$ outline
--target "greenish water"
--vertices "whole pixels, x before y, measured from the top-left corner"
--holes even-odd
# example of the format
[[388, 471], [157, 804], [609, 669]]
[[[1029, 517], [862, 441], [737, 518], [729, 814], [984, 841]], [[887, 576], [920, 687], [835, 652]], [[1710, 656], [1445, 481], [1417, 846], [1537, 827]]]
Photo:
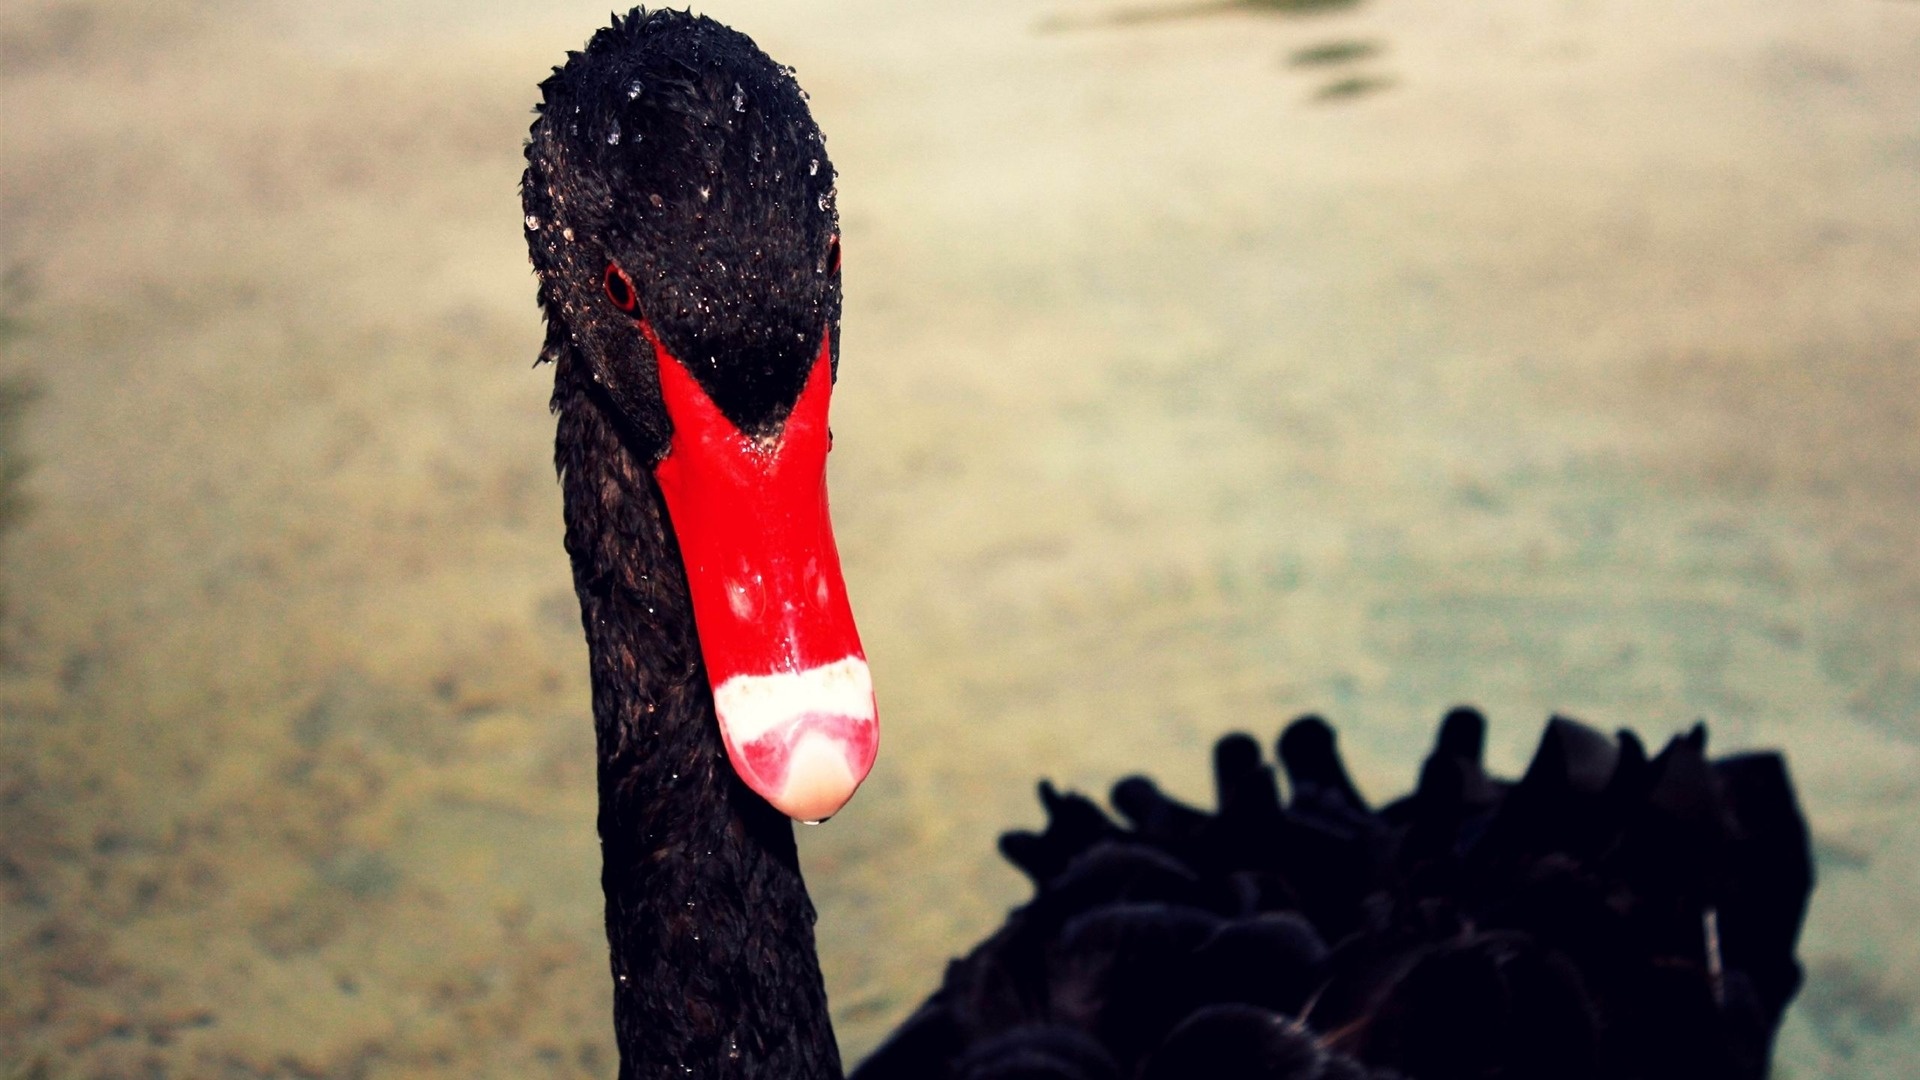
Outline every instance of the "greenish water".
[[[1114, 18], [1125, 3], [924, 5], [846, 1], [709, 7], [800, 71], [839, 166], [848, 294], [832, 481], [837, 532], [887, 726], [880, 767], [847, 812], [801, 837], [840, 1036], [850, 1058], [869, 1048], [1022, 893], [992, 849], [999, 829], [1037, 822], [1036, 777], [1096, 791], [1142, 767], [1197, 801], [1212, 739], [1318, 710], [1335, 721], [1361, 786], [1382, 799], [1408, 786], [1437, 716], [1460, 700], [1488, 708], [1496, 764], [1517, 770], [1549, 711], [1658, 736], [1706, 717], [1716, 748], [1785, 747], [1814, 828], [1822, 875], [1803, 945], [1811, 979], [1782, 1036], [1779, 1077], [1906, 1077], [1920, 992], [1920, 842], [1920, 292], [1920, 7], [1888, 0], [1695, 7], [1371, 0], [1303, 15], [1205, 4], [1206, 18]], [[560, 537], [539, 337], [514, 190], [534, 83], [606, 16], [591, 5], [18, 3], [0, 9], [0, 387], [0, 430], [7, 527], [0, 554], [0, 1077], [585, 1076], [611, 1073], [584, 657]]]

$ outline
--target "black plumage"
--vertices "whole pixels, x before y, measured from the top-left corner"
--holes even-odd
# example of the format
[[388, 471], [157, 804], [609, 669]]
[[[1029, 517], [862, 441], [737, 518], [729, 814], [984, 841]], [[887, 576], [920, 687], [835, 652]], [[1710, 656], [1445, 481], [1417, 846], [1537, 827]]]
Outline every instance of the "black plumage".
[[1677, 737], [1650, 762], [1630, 732], [1610, 738], [1570, 719], [1552, 719], [1525, 775], [1513, 785], [1487, 778], [1480, 760], [1485, 720], [1463, 708], [1449, 714], [1415, 791], [1377, 812], [1367, 810], [1340, 762], [1331, 728], [1314, 716], [1290, 724], [1277, 745], [1292, 797], [1283, 803], [1270, 769], [1249, 758], [1250, 737], [1230, 734], [1215, 748], [1217, 812], [1180, 805], [1133, 777], [1116, 785], [1113, 800], [1131, 825], [1106, 818], [1091, 801], [1041, 785], [1047, 829], [1007, 835], [1001, 845], [1035, 882], [1035, 895], [992, 937], [949, 968], [940, 987], [903, 1029], [854, 1072], [854, 1080], [973, 1080], [973, 1048], [993, 1044], [1004, 1057], [1027, 1036], [1053, 1043], [1061, 1026], [1094, 1036], [1121, 1076], [1255, 1076], [1283, 1080], [1335, 1077], [1761, 1080], [1782, 1013], [1801, 979], [1794, 948], [1812, 884], [1809, 840], [1781, 759], [1770, 752], [1708, 760], [1703, 727]]
[[[1124, 1080], [1206, 1076], [1282, 1080], [1762, 1077], [1781, 1014], [1801, 980], [1794, 952], [1812, 881], [1807, 834], [1782, 760], [1767, 753], [1709, 761], [1700, 728], [1650, 758], [1631, 733], [1609, 738], [1569, 720], [1552, 720], [1526, 776], [1510, 784], [1483, 770], [1484, 719], [1464, 708], [1448, 714], [1412, 794], [1373, 809], [1342, 766], [1333, 729], [1314, 716], [1293, 723], [1276, 745], [1289, 797], [1253, 737], [1231, 734], [1215, 746], [1216, 809], [1186, 807], [1140, 776], [1115, 785], [1116, 819], [1087, 798], [1040, 785], [1046, 829], [1003, 836], [1000, 849], [1037, 887], [1000, 930], [949, 969], [935, 994], [855, 1074], [856, 1080]], [[743, 433], [772, 435], [792, 408], [825, 335], [836, 354], [841, 300], [833, 169], [798, 84], [743, 36], [702, 17], [637, 9], [600, 32], [545, 83], [522, 180], [527, 233], [545, 315], [569, 553], [589, 650], [598, 751], [603, 880], [622, 1077], [833, 1079], [841, 1075], [790, 821], [740, 782], [721, 743], [674, 529], [653, 473], [670, 435], [648, 327]]]
[[653, 355], [631, 331], [631, 318], [602, 293], [609, 260], [626, 270], [647, 320], [726, 414], [747, 432], [777, 428], [805, 382], [825, 328], [838, 340], [839, 298], [834, 170], [793, 73], [773, 62], [746, 37], [702, 16], [636, 9], [597, 34], [541, 85], [543, 98], [529, 136], [522, 190], [528, 238], [550, 327], [544, 358], [574, 365], [559, 377], [584, 379], [608, 397], [648, 465], [665, 451], [666, 419], [649, 396], [657, 385]]
[[790, 821], [747, 788], [729, 765], [718, 733], [674, 531], [650, 469], [665, 452], [670, 428], [659, 395], [655, 356], [604, 284], [610, 262], [628, 271], [644, 316], [725, 413], [747, 432], [774, 426], [793, 404], [826, 331], [837, 335], [840, 294], [834, 248], [833, 170], [796, 82], [743, 36], [705, 18], [637, 9], [598, 34], [542, 85], [544, 98], [529, 137], [522, 189], [529, 243], [549, 328], [543, 358], [555, 362], [556, 462], [562, 482], [569, 554], [589, 649], [597, 741], [603, 876], [622, 1077], [838, 1077], [841, 1073], [814, 946], [812, 907], [799, 870]]

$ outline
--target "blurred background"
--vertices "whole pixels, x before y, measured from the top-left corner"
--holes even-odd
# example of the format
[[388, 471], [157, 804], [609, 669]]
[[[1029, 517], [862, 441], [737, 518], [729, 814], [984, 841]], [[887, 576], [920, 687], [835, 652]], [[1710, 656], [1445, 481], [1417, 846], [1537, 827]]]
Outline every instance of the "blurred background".
[[[1716, 749], [1786, 748], [1816, 837], [1821, 877], [1802, 947], [1811, 977], [1783, 1032], [1778, 1078], [1907, 1077], [1920, 1051], [1920, 353], [1920, 8], [1915, 0], [976, 0], [966, 3], [716, 1], [705, 8], [799, 70], [840, 171], [847, 295], [832, 482], [839, 543], [878, 683], [887, 740], [872, 781], [842, 816], [801, 836], [844, 1053], [862, 1056], [1025, 891], [992, 847], [1000, 829], [1037, 824], [1037, 777], [1095, 792], [1140, 769], [1202, 803], [1212, 739], [1319, 710], [1336, 723], [1360, 786], [1381, 801], [1410, 787], [1438, 716], [1459, 701], [1489, 710], [1494, 763], [1517, 772], [1552, 710], [1659, 738], [1705, 717]], [[612, 1075], [585, 654], [561, 540], [547, 389], [515, 187], [537, 81], [607, 19], [604, 4], [452, 0], [0, 0], [0, 1078], [564, 1077]]]

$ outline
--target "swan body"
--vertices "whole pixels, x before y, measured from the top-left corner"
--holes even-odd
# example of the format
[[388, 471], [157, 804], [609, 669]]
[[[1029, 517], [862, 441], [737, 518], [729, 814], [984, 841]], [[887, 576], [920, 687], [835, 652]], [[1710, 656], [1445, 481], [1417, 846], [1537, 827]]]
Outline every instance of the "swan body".
[[1291, 798], [1285, 801], [1253, 738], [1231, 734], [1215, 746], [1216, 811], [1204, 812], [1169, 799], [1143, 776], [1120, 781], [1111, 795], [1118, 822], [1087, 799], [1040, 786], [1049, 821], [1043, 833], [1007, 833], [1001, 850], [1035, 882], [1035, 894], [997, 933], [950, 967], [935, 994], [854, 1074], [854, 1080], [1044, 1076], [1067, 1080], [1196, 1076], [1323, 1080], [1339, 1077], [1764, 1080], [1779, 1019], [1802, 979], [1794, 950], [1813, 880], [1809, 841], [1782, 758], [1769, 752], [1708, 760], [1703, 726], [1675, 738], [1651, 760], [1630, 731], [1611, 738], [1567, 718], [1550, 721], [1527, 773], [1516, 783], [1491, 779], [1481, 766], [1485, 719], [1465, 707], [1447, 715], [1413, 793], [1374, 810], [1347, 779], [1330, 727], [1314, 716], [1293, 722], [1277, 744]]
[[[854, 793], [878, 751], [873, 689], [834, 551], [824, 478], [842, 295], [833, 167], [795, 79], [740, 34], [690, 13], [636, 9], [602, 30], [543, 83], [522, 185], [526, 232], [546, 322], [567, 548], [588, 646], [598, 761], [599, 833], [621, 1078], [841, 1078], [791, 821], [827, 818]], [[1143, 777], [1123, 781], [1112, 794], [1122, 820], [1043, 785], [1047, 829], [1003, 837], [1002, 851], [1036, 883], [1035, 898], [948, 973], [928, 1002], [855, 1073], [857, 1080], [1230, 1077], [1761, 1078], [1775, 1028], [1800, 979], [1793, 951], [1811, 882], [1806, 833], [1783, 763], [1773, 754], [1708, 761], [1701, 729], [1649, 759], [1638, 741], [1555, 720], [1525, 777], [1509, 785], [1483, 772], [1479, 714], [1450, 714], [1413, 794], [1376, 811], [1346, 778], [1330, 728], [1314, 718], [1292, 724], [1278, 744], [1288, 798], [1251, 737], [1229, 736], [1214, 751], [1219, 807], [1207, 813], [1169, 799]]]

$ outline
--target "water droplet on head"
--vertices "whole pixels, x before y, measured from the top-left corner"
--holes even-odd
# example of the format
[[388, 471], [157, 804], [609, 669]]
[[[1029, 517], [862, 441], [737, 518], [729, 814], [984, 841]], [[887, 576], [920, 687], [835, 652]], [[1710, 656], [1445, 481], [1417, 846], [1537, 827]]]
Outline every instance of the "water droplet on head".
[[819, 162], [817, 158], [809, 160], [809, 176], [817, 175], [819, 166]]
[[736, 82], [732, 99], [733, 106], [736, 113], [742, 113], [746, 111], [746, 95], [741, 85]]
[[525, 218], [525, 225], [528, 230], [533, 231], [539, 230], [541, 226], [541, 221], [535, 214], [527, 214]]
[[698, 194], [702, 201], [709, 200], [711, 193], [711, 188], [704, 185], [698, 189]]
[[653, 207], [658, 208], [663, 207], [663, 199], [657, 193], [649, 194], [649, 202]]
[[574, 231], [569, 227], [565, 227], [562, 231], [563, 238], [567, 241], [572, 242], [575, 238]]
[[626, 88], [626, 95], [628, 100], [636, 100], [644, 91], [644, 85], [640, 79], [634, 79], [627, 84]]
[[621, 129], [617, 120], [612, 120], [610, 124], [606, 137], [606, 142], [610, 145], [619, 145], [621, 138]]

